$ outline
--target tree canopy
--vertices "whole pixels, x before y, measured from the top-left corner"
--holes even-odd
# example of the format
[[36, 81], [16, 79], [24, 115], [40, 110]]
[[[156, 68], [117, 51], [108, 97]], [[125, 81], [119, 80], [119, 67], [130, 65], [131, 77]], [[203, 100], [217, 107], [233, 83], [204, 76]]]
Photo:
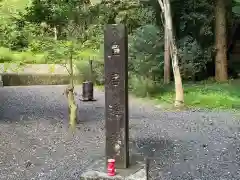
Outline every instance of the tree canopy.
[[[129, 69], [132, 76], [138, 75], [143, 79], [148, 79], [151, 81], [160, 81], [163, 77], [164, 37], [161, 10], [156, 0], [137, 1], [135, 0], [98, 0], [94, 1], [80, 0], [45, 0], [17, 1], [3, 0], [0, 3], [3, 15], [0, 16], [7, 23], [1, 23], [0, 28], [0, 47], [7, 48], [11, 51], [16, 51], [18, 54], [25, 53], [21, 59], [39, 59], [36, 61], [53, 62], [60, 62], [65, 58], [61, 52], [60, 46], [70, 40], [74, 42], [75, 60], [85, 58], [89, 55], [94, 54], [95, 59], [102, 57], [103, 31], [105, 23], [126, 23], [129, 33]], [[214, 0], [171, 0], [173, 22], [179, 51], [181, 74], [184, 80], [198, 80], [205, 79], [213, 75], [212, 70], [214, 66], [214, 22], [215, 18], [214, 9]], [[233, 20], [237, 18], [240, 13], [240, 4], [239, 0], [234, 0], [230, 6], [231, 16]], [[230, 61], [230, 66], [234, 71], [238, 71], [235, 67]], [[11, 6], [8, 10], [4, 10], [6, 5]], [[9, 57], [1, 57], [1, 59], [12, 58], [10, 54]], [[232, 22], [228, 16], [230, 28]], [[57, 35], [57, 41], [53, 38]]]

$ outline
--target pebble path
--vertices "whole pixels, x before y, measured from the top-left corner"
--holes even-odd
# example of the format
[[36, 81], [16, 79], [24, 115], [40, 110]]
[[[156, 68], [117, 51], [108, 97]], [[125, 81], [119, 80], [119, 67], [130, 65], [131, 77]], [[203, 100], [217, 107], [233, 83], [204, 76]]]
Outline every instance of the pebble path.
[[[104, 155], [104, 93], [99, 90], [94, 91], [94, 95], [97, 101], [93, 102], [82, 102], [78, 100], [80, 95], [77, 96], [79, 111], [79, 124], [74, 135], [69, 132], [66, 127], [68, 117], [67, 114], [67, 100], [62, 94], [64, 90], [65, 86], [33, 86], [29, 87], [0, 87], [0, 180], [75, 180], [79, 179], [80, 175], [87, 166]], [[240, 118], [229, 112], [188, 111], [176, 112], [163, 111], [150, 103], [145, 103], [141, 100], [134, 99], [130, 99], [130, 139], [133, 146], [133, 151], [142, 155], [157, 157], [150, 169], [151, 179], [172, 180], [240, 180]], [[75, 91], [81, 93], [81, 87], [77, 87]]]

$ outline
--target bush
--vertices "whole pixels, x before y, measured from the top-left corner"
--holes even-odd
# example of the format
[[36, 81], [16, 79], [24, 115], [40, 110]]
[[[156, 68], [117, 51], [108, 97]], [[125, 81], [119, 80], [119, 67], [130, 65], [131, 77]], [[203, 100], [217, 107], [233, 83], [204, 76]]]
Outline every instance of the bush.
[[63, 58], [64, 60], [65, 58], [63, 51], [62, 53], [62, 48], [59, 46], [61, 46], [61, 42], [56, 41], [52, 38], [45, 37], [47, 38], [42, 37], [42, 38], [33, 39], [29, 44], [28, 49], [28, 51], [36, 53], [40, 53], [44, 52], [46, 57], [46, 59], [45, 63], [61, 63]]
[[159, 28], [153, 25], [147, 25], [139, 28], [134, 31], [133, 35], [129, 37], [129, 70], [134, 74], [139, 76], [150, 80], [155, 81], [162, 79], [163, 73], [163, 50], [164, 45], [163, 38], [163, 31], [159, 30]]
[[129, 90], [132, 92], [137, 96], [142, 97], [149, 97], [153, 95], [158, 92], [158, 90], [156, 82], [153, 81], [145, 78], [146, 77], [141, 77], [134, 75], [133, 74], [129, 80]]
[[104, 74], [104, 65], [103, 61], [93, 61], [93, 67], [94, 75], [95, 83], [99, 85], [105, 84], [104, 83], [104, 79], [105, 81]]
[[93, 75], [93, 79], [96, 84], [101, 85], [104, 83], [104, 60], [103, 53], [104, 55], [102, 43], [103, 44], [102, 39], [103, 41], [102, 35], [98, 35], [99, 38], [94, 38], [90, 39], [84, 43], [83, 42], [82, 49], [78, 52], [77, 53], [77, 67], [79, 71], [80, 72], [84, 74], [85, 80], [90, 80], [90, 67], [89, 60], [92, 60]]
[[[101, 85], [104, 83], [104, 63], [101, 61], [93, 61], [93, 80], [96, 84]], [[92, 80], [89, 78], [91, 78], [90, 73], [90, 69], [89, 62], [85, 60], [79, 60], [81, 61], [77, 61], [76, 64], [77, 69], [84, 81], [88, 80]]]
[[183, 79], [190, 80], [196, 80], [197, 76], [198, 75], [206, 71], [206, 64], [213, 59], [211, 59], [211, 49], [202, 48], [196, 40], [190, 36], [186, 36], [186, 37], [180, 40], [179, 43], [179, 48], [180, 68], [182, 76]]
[[76, 66], [79, 73], [80, 71], [81, 76], [83, 79], [83, 81], [90, 80], [90, 70], [89, 63], [87, 61], [81, 60], [83, 61], [78, 61], [76, 64]]
[[0, 45], [12, 49], [10, 50], [21, 51], [27, 48], [29, 44], [29, 41], [34, 38], [38, 33], [39, 35], [39, 27], [34, 25], [23, 22], [22, 21], [15, 18], [14, 19], [13, 17], [12, 22], [6, 21], [6, 24], [1, 23], [0, 26]]

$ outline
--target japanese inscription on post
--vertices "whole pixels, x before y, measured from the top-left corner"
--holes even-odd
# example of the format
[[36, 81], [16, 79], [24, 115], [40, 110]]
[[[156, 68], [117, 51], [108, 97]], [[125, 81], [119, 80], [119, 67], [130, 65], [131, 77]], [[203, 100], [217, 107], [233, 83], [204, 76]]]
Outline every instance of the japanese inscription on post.
[[106, 127], [106, 158], [114, 158], [116, 161], [116, 168], [127, 168], [129, 163], [128, 136], [128, 99], [128, 49], [127, 34], [125, 26], [121, 24], [122, 25], [107, 25], [104, 34], [104, 48], [105, 70], [105, 105]]

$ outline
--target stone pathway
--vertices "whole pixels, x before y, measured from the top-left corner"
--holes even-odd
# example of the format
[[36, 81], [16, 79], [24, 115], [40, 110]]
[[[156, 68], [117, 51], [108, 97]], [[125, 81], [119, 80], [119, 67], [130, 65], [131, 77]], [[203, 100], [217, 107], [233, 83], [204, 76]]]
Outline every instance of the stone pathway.
[[[35, 86], [33, 87], [5, 87], [0, 89], [0, 179], [7, 180], [28, 180], [32, 179], [41, 180], [62, 180], [60, 179], [70, 180], [79, 179], [80, 175], [87, 166], [100, 157], [104, 156], [104, 93], [96, 90], [95, 94], [96, 102], [79, 102], [79, 107], [80, 123], [74, 136], [66, 129], [67, 117], [67, 103], [66, 98], [62, 95], [65, 86]], [[216, 180], [236, 180], [240, 179], [240, 128], [239, 120], [233, 114], [226, 112], [208, 112], [204, 111], [194, 112], [190, 111], [178, 112], [165, 112], [155, 107], [150, 103], [143, 104], [143, 101], [139, 100], [130, 99], [130, 137], [133, 147], [133, 151], [144, 156], [151, 156], [156, 157], [155, 163], [151, 162], [151, 167], [150, 167], [152, 179], [175, 180]], [[77, 87], [77, 92], [81, 93], [80, 87]]]

